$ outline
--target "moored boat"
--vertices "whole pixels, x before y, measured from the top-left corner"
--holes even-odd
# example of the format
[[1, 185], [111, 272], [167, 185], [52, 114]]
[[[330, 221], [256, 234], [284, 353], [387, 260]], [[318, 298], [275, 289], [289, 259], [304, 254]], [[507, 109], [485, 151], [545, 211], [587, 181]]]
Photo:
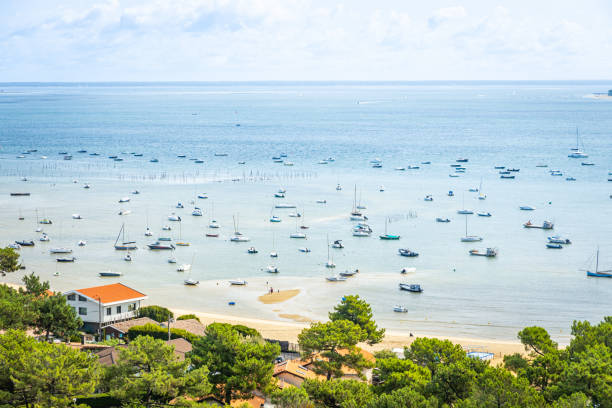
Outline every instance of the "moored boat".
[[420, 293], [424, 291], [423, 290], [420, 284], [413, 284], [399, 283], [399, 286], [400, 290], [403, 290], [416, 293]]

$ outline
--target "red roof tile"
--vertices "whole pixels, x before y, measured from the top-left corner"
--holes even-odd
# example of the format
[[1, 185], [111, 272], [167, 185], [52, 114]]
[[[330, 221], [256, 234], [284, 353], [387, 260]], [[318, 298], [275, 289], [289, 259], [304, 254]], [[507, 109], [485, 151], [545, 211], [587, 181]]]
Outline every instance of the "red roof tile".
[[128, 287], [120, 283], [113, 284], [81, 289], [75, 291], [94, 300], [100, 300], [102, 304], [106, 304], [111, 303], [133, 299], [146, 297], [146, 295]]

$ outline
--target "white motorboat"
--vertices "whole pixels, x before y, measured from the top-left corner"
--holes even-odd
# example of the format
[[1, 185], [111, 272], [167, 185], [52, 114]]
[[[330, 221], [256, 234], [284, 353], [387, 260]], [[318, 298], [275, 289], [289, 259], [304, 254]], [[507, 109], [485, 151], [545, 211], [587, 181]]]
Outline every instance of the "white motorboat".
[[247, 285], [247, 281], [240, 279], [234, 279], [236, 280], [231, 280], [229, 281], [230, 285], [237, 286], [242, 286]]
[[124, 258], [125, 261], [131, 262], [132, 260], [131, 254], [127, 253]]
[[170, 231], [172, 228], [168, 225], [164, 225], [162, 228], [163, 231]]
[[184, 285], [189, 286], [197, 286], [199, 283], [200, 282], [191, 278], [189, 278], [184, 280]]
[[266, 270], [269, 273], [279, 273], [279, 269], [277, 267], [273, 266], [268, 266]]
[[290, 234], [290, 238], [299, 239], [305, 239], [307, 238], [306, 234], [299, 232], [295, 232]]
[[403, 313], [407, 313], [408, 311], [408, 309], [402, 306], [396, 305], [393, 309], [394, 312]]
[[310, 253], [311, 251], [310, 249], [305, 247], [302, 247], [298, 249], [299, 252], [306, 253]]
[[184, 207], [184, 205], [180, 202], [178, 202], [176, 206], [177, 209], [183, 209]]
[[45, 233], [43, 233], [41, 237], [38, 239], [43, 242], [47, 242], [51, 240], [50, 239], [49, 236]]
[[278, 192], [274, 194], [274, 197], [277, 198], [285, 198], [285, 194], [280, 192]]
[[67, 248], [63, 247], [59, 247], [61, 248], [54, 248], [50, 249], [50, 253], [53, 254], [59, 254], [72, 253], [72, 249]]
[[83, 247], [81, 246], [86, 246], [86, 244], [87, 244], [85, 240], [81, 240], [78, 242], [78, 246]]
[[288, 214], [288, 217], [296, 218], [300, 218], [302, 216], [301, 213], [297, 212], [293, 212]]
[[449, 223], [450, 221], [450, 219], [446, 218], [437, 217], [436, 220], [436, 222], [445, 223]]
[[496, 248], [486, 248], [486, 250], [482, 252], [476, 249], [473, 249], [469, 251], [470, 255], [477, 256], [491, 257], [495, 257], [498, 253]]
[[414, 284], [400, 283], [399, 286], [400, 290], [403, 290], [416, 293], [420, 293], [424, 291], [423, 290], [419, 284]]
[[273, 223], [277, 223], [282, 221], [280, 217], [275, 215], [272, 215], [269, 220], [269, 221]]
[[537, 208], [530, 206], [520, 206], [519, 209], [523, 211], [533, 211]]
[[359, 273], [359, 270], [357, 269], [353, 270], [355, 271], [350, 271], [346, 270], [342, 272], [339, 273], [339, 276], [346, 278], [347, 277], [351, 277]]
[[177, 271], [180, 272], [185, 272], [191, 270], [191, 265], [189, 264], [182, 264], [177, 267]]
[[168, 220], [171, 221], [176, 221], [180, 222], [181, 221], [181, 217], [173, 213], [172, 214], [168, 216]]
[[201, 209], [197, 207], [195, 207], [192, 212], [192, 215], [195, 216], [203, 216], [203, 213]]
[[279, 257], [278, 256], [278, 253], [274, 251], [270, 252], [270, 257], [275, 258]]
[[288, 204], [280, 203], [275, 205], [275, 208], [280, 209], [291, 209], [296, 208], [296, 205], [292, 204]]
[[336, 189], [337, 191], [341, 191], [342, 190], [342, 186], [339, 184], [337, 184]]
[[433, 199], [432, 195], [426, 195], [424, 199], [424, 201], [433, 201]]
[[144, 235], [147, 236], [152, 236], [153, 234], [149, 228], [147, 227], [145, 232]]
[[342, 240], [335, 240], [331, 246], [331, 247], [336, 249], [340, 249], [344, 248], [344, 245], [342, 244]]
[[490, 217], [492, 216], [490, 212], [477, 212], [477, 215], [481, 217]]
[[242, 235], [235, 235], [230, 238], [231, 243], [232, 242], [248, 242], [251, 240], [247, 237]]
[[317, 202], [315, 203], [321, 204], [325, 204], [328, 202], [324, 199], [319, 199], [315, 201]]
[[130, 201], [130, 198], [128, 197], [124, 197], [120, 198], [118, 202], [121, 203], [125, 203]]
[[208, 196], [204, 193], [202, 193], [197, 196], [199, 200], [200, 199], [208, 199]]
[[82, 216], [79, 214], [72, 214], [72, 218], [75, 219], [80, 219], [78, 220], [82, 219]]
[[109, 271], [99, 272], [99, 276], [102, 277], [117, 277], [122, 276], [122, 272], [107, 270]]
[[127, 215], [131, 213], [131, 210], [120, 210], [118, 214], [119, 215]]
[[335, 275], [337, 276], [332, 276], [326, 277], [326, 280], [330, 282], [339, 282], [346, 281], [347, 279], [346, 277]]
[[175, 264], [177, 262], [176, 258], [172, 257], [168, 258], [167, 262], [173, 264]]

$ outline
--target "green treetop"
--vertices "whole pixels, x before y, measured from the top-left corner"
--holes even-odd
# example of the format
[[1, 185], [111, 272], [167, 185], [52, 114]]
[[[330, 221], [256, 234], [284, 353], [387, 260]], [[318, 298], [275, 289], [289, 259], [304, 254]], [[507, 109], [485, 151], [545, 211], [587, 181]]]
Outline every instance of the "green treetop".
[[341, 303], [334, 307], [334, 312], [329, 312], [329, 319], [332, 321], [343, 320], [347, 320], [352, 322], [359, 326], [362, 330], [362, 335], [359, 341], [365, 341], [371, 345], [379, 343], [383, 340], [385, 331], [384, 329], [379, 329], [373, 319], [373, 314], [370, 305], [356, 295], [347, 295], [342, 299]]

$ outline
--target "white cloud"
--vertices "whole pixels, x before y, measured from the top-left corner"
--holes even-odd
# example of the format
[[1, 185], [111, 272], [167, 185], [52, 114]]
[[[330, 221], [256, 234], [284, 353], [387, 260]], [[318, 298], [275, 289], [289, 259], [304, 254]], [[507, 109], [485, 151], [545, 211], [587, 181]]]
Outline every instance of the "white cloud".
[[0, 77], [4, 80], [171, 80], [324, 79], [493, 79], [500, 76], [551, 78], [600, 75], [612, 64], [610, 46], [606, 40], [612, 33], [608, 25], [585, 23], [568, 14], [562, 18], [552, 18], [546, 13], [532, 16], [531, 10], [476, 7], [453, 6], [431, 10], [382, 1], [376, 4], [353, 2], [337, 5], [318, 0], [96, 0], [93, 4], [77, 2], [48, 10], [47, 17], [35, 24], [29, 22], [0, 37]]

